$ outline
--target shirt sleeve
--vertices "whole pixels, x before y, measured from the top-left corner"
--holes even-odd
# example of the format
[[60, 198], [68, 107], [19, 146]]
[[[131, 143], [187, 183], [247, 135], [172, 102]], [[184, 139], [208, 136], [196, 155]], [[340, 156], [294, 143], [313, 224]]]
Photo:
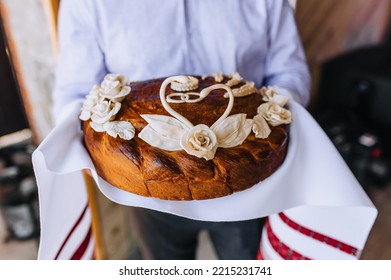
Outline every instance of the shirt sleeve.
[[310, 97], [310, 76], [300, 37], [298, 33], [292, 9], [289, 5], [288, 1], [284, 0], [281, 1], [271, 0], [267, 2], [268, 12], [268, 21], [269, 25], [268, 30], [269, 39], [268, 46], [269, 47], [265, 62], [265, 84], [284, 88], [289, 91], [298, 102], [305, 106], [308, 104]]
[[59, 13], [59, 25], [58, 29], [59, 39], [59, 54], [53, 96], [53, 117], [56, 122], [61, 116], [67, 105], [77, 100], [82, 100], [88, 93], [91, 89], [93, 85], [99, 83], [103, 78], [107, 71], [105, 65], [104, 53], [99, 43], [99, 38], [98, 25], [94, 16], [93, 7], [88, 5], [88, 2], [83, 0], [67, 0], [61, 2]]

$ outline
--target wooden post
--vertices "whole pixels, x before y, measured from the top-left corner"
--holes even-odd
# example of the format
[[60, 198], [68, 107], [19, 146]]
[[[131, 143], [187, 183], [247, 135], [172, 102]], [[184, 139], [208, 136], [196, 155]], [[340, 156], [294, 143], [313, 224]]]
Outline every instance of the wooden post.
[[48, 23], [50, 34], [52, 44], [54, 52], [57, 56], [58, 52], [58, 39], [57, 41], [58, 35], [57, 29], [58, 23], [58, 15], [60, 0], [41, 0], [44, 8]]

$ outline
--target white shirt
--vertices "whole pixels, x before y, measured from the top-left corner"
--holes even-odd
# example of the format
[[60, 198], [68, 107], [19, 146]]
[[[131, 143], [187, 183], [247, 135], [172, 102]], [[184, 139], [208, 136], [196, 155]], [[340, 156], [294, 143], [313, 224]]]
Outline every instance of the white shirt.
[[126, 75], [130, 80], [143, 80], [180, 74], [203, 75], [221, 72], [228, 74], [237, 71], [247, 80], [254, 81], [257, 87], [264, 85], [272, 85], [288, 89], [302, 105], [308, 104], [310, 78], [292, 10], [287, 1], [279, 0], [163, 0], [63, 0], [61, 3], [59, 21], [59, 35], [60, 53], [53, 96], [55, 119], [65, 104], [84, 97], [94, 85], [101, 82], [105, 74], [114, 73]]

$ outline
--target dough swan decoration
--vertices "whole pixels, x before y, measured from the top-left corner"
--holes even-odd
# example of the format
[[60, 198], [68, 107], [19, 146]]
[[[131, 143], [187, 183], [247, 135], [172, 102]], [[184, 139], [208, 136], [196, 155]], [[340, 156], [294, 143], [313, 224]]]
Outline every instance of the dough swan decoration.
[[171, 116], [148, 114], [141, 115], [148, 123], [137, 136], [154, 147], [169, 151], [176, 151], [183, 150], [192, 155], [209, 160], [214, 158], [217, 148], [229, 148], [241, 145], [250, 133], [253, 125], [253, 119], [246, 119], [246, 114], [237, 114], [229, 116], [234, 103], [234, 96], [230, 87], [222, 84], [216, 84], [203, 89], [200, 93], [200, 97], [203, 99], [212, 91], [218, 89], [223, 89], [229, 94], [229, 100], [227, 108], [219, 119], [209, 127], [204, 124], [193, 125], [190, 121], [172, 109], [166, 100], [166, 88], [171, 82], [187, 84], [192, 77], [186, 76], [175, 76], [167, 78], [162, 84], [159, 93], [161, 102], [164, 108]]

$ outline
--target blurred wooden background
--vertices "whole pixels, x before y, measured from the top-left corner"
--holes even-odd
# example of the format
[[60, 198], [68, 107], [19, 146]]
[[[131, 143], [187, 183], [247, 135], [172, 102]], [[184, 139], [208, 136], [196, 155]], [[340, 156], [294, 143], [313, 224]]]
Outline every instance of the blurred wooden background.
[[344, 53], [361, 47], [384, 43], [387, 39], [390, 26], [391, 10], [391, 0], [386, 0], [297, 0], [296, 7], [296, 20], [298, 28], [303, 44], [312, 76], [312, 101], [316, 100], [316, 94], [318, 87], [318, 80], [320, 73], [322, 64], [329, 59], [333, 58]]

